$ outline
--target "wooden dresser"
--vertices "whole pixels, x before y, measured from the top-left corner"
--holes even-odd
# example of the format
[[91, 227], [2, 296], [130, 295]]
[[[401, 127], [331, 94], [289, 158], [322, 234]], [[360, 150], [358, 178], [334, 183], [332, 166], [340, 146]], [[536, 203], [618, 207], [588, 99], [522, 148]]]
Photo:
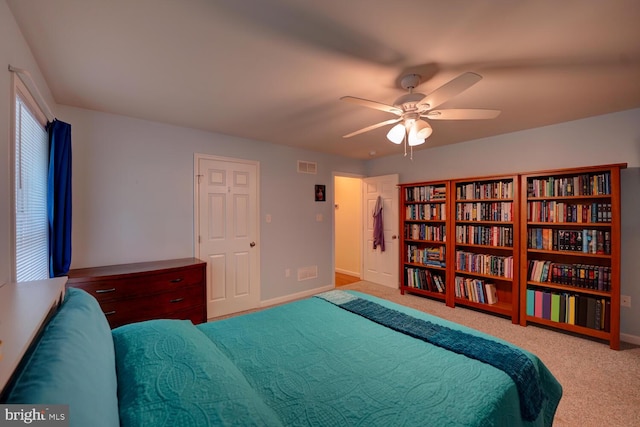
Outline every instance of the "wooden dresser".
[[67, 287], [80, 288], [88, 292], [97, 299], [112, 328], [134, 322], [160, 318], [187, 319], [196, 324], [206, 322], [206, 263], [196, 258], [178, 259], [75, 269], [69, 271]]

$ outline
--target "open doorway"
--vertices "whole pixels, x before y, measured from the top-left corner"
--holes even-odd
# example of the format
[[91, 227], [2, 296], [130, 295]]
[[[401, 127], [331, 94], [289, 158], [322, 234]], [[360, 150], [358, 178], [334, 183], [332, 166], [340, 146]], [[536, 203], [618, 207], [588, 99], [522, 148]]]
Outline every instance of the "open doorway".
[[340, 176], [334, 175], [334, 255], [335, 283], [337, 287], [358, 281], [362, 279], [362, 204], [362, 178], [354, 176]]

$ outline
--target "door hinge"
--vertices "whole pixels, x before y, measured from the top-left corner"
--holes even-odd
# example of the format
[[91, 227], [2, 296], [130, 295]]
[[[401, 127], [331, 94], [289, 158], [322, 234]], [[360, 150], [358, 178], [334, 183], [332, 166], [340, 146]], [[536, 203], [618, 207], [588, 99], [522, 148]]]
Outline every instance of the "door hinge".
[[202, 236], [198, 235], [198, 244], [202, 243], [201, 242], [201, 237]]
[[199, 185], [201, 183], [201, 179], [203, 175], [199, 174], [197, 175], [196, 175], [198, 182]]

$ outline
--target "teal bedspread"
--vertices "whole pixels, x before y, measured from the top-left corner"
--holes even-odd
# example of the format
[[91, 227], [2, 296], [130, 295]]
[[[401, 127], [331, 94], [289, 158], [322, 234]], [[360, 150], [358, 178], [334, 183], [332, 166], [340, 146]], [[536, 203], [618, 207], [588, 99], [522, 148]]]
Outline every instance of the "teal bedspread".
[[500, 369], [512, 378], [518, 390], [522, 417], [526, 421], [534, 421], [540, 413], [543, 403], [546, 398], [535, 364], [524, 352], [517, 348], [459, 330], [450, 328], [430, 321], [416, 318], [416, 317], [342, 291], [336, 290], [317, 295], [316, 297], [324, 299], [344, 309], [384, 326], [404, 334], [479, 361], [483, 362]]
[[[121, 420], [121, 426], [143, 425], [152, 415], [156, 425], [187, 425], [376, 426], [550, 426], [562, 392], [560, 385], [537, 357], [524, 351], [535, 368], [543, 396], [537, 417], [530, 421], [523, 419], [518, 388], [513, 379], [501, 369], [430, 343], [395, 331], [319, 298], [311, 298], [250, 314], [194, 326], [182, 323], [179, 328], [168, 328], [168, 333], [156, 322], [178, 322], [174, 321], [151, 321], [114, 330]], [[462, 326], [364, 294], [350, 293], [425, 321], [509, 346], [509, 344]], [[187, 404], [189, 411], [178, 409]]]

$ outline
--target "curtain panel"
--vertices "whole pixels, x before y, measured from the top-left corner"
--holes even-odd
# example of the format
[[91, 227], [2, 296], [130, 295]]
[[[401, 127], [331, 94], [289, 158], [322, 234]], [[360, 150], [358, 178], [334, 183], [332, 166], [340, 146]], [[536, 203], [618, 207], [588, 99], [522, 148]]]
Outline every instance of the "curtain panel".
[[56, 119], [47, 125], [49, 137], [49, 162], [47, 200], [49, 227], [49, 261], [50, 277], [64, 276], [68, 273], [71, 262], [71, 218], [72, 209], [71, 166], [72, 162], [71, 145], [71, 125]]

